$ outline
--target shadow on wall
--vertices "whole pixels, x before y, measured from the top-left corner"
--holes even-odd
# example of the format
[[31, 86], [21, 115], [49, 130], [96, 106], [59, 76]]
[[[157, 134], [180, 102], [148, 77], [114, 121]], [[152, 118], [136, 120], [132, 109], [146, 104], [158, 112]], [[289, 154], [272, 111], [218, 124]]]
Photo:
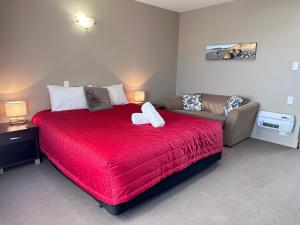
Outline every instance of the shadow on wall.
[[79, 86], [92, 84], [102, 86], [123, 83], [126, 91], [132, 91], [141, 90], [146, 91], [146, 100], [161, 103], [165, 97], [170, 96], [170, 91], [164, 87], [165, 82], [162, 82], [162, 79], [170, 79], [167, 77], [163, 78], [163, 74], [170, 73], [170, 71], [167, 71], [169, 67], [162, 66], [160, 69], [151, 73], [141, 72], [129, 72], [122, 74], [116, 74], [98, 63], [90, 64], [89, 67], [89, 74], [73, 76], [76, 74], [84, 74], [85, 72], [84, 66], [69, 63], [63, 63], [53, 71], [47, 73], [41, 76], [36, 75], [39, 73], [17, 74], [11, 76], [1, 77], [0, 82], [8, 85], [1, 85], [0, 94], [0, 122], [4, 122], [8, 121], [5, 114], [4, 102], [9, 101], [22, 100], [26, 101], [29, 114], [27, 118], [31, 118], [36, 112], [50, 108], [49, 96], [46, 85], [49, 84], [63, 85], [63, 80], [69, 80], [72, 86]]
[[[127, 90], [143, 90], [148, 91], [150, 99], [154, 101], [159, 101], [168, 96], [175, 94], [177, 48], [178, 14], [132, 1], [105, 0], [101, 1], [74, 1], [62, 0], [60, 1], [37, 1], [33, 4], [29, 4], [22, 1], [18, 2], [1, 3], [1, 13], [6, 19], [0, 22], [0, 26], [4, 31], [1, 37], [1, 44], [6, 47], [0, 50], [5, 59], [0, 60], [0, 120], [4, 121], [5, 117], [3, 102], [14, 100], [25, 100], [28, 106], [29, 118], [37, 111], [49, 108], [49, 96], [46, 88], [46, 84], [55, 84], [62, 85], [64, 80], [69, 80], [72, 86], [95, 84], [101, 86], [124, 83]], [[88, 16], [96, 19], [96, 25], [88, 33], [78, 25], [75, 18], [78, 13], [84, 13]], [[9, 4], [8, 9], [4, 8]]]

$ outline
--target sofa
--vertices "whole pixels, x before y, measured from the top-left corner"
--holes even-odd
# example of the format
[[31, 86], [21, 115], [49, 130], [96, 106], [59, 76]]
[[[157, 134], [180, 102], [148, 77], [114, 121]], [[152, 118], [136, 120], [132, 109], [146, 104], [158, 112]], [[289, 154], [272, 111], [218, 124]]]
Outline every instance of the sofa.
[[243, 98], [243, 102], [242, 105], [232, 111], [226, 116], [223, 111], [225, 103], [229, 100], [231, 96], [216, 95], [203, 93], [201, 95], [202, 111], [191, 111], [183, 110], [183, 106], [182, 97], [178, 96], [170, 97], [165, 100], [165, 108], [166, 110], [189, 115], [218, 121], [222, 123], [223, 131], [223, 142], [225, 146], [230, 147], [250, 137], [254, 126], [257, 114], [260, 104], [255, 102], [250, 102], [247, 98]]

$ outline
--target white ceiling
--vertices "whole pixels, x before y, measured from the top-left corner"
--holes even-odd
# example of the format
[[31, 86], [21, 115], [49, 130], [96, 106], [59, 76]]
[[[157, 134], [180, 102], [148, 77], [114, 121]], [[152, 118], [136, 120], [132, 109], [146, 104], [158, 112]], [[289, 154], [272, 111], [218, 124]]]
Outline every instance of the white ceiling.
[[162, 8], [163, 8], [178, 12], [182, 12], [192, 10], [223, 3], [228, 2], [235, 1], [233, 0], [135, 0], [137, 1]]

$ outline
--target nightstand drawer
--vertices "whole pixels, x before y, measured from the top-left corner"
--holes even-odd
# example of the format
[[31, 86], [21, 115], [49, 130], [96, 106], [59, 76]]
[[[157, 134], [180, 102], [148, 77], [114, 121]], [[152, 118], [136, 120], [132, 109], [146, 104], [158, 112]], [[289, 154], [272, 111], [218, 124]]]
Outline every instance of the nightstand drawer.
[[7, 133], [1, 133], [0, 136], [0, 145], [4, 145], [21, 142], [30, 140], [34, 140], [36, 138], [37, 132], [35, 129], [28, 129], [26, 132], [20, 131], [11, 132]]
[[19, 164], [25, 162], [33, 161], [37, 158], [37, 154], [34, 140], [30, 140], [30, 141], [19, 142], [8, 145], [1, 145], [0, 148], [0, 168], [5, 168]]
[[28, 121], [26, 124], [18, 125], [12, 125], [8, 123], [0, 123], [0, 174], [2, 174], [4, 169], [21, 164], [30, 162], [35, 161], [38, 165], [40, 161], [38, 133], [38, 127]]

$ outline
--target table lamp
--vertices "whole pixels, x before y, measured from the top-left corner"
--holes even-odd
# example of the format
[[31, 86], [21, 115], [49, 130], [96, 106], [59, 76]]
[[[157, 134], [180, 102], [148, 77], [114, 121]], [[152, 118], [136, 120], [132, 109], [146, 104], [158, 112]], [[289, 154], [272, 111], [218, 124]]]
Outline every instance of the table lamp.
[[134, 101], [137, 103], [143, 103], [145, 100], [145, 91], [135, 91], [134, 94]]
[[13, 125], [23, 124], [27, 122], [26, 118], [24, 117], [27, 115], [27, 111], [26, 102], [24, 101], [14, 101], [12, 102], [6, 102], [5, 104], [6, 116], [10, 118], [10, 123]]

